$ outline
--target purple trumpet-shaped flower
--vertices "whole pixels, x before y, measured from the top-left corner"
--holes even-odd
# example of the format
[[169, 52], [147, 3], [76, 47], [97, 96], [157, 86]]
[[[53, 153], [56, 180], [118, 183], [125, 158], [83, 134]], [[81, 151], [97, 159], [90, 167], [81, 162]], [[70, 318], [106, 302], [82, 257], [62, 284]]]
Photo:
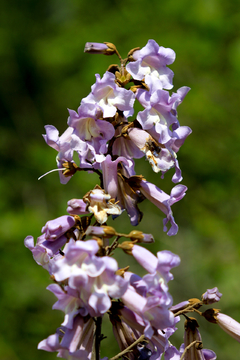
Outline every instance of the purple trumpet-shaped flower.
[[55, 260], [62, 257], [60, 254], [60, 249], [66, 244], [67, 238], [65, 235], [61, 236], [57, 239], [55, 241], [51, 241], [45, 240], [45, 234], [44, 234], [37, 238], [36, 246], [35, 244], [34, 246], [34, 238], [31, 236], [27, 236], [24, 241], [24, 245], [32, 252], [34, 260], [35, 260], [37, 264], [42, 266], [44, 268], [49, 271], [50, 275], [52, 272], [51, 267]]
[[[73, 152], [71, 144], [72, 138], [73, 128], [69, 127], [66, 130], [59, 138], [59, 132], [54, 126], [50, 125], [46, 125], [45, 128], [46, 131], [46, 135], [43, 134], [43, 137], [47, 144], [53, 148], [57, 151], [58, 151], [57, 159], [57, 165], [59, 169], [63, 169], [63, 163], [68, 162], [72, 162], [73, 156]], [[59, 172], [60, 179], [61, 183], [65, 184], [66, 183], [70, 180], [70, 177], [65, 177], [62, 172]]]
[[107, 71], [101, 79], [99, 74], [96, 74], [96, 83], [92, 86], [92, 90], [90, 94], [86, 98], [82, 99], [81, 105], [86, 105], [92, 108], [96, 107], [103, 112], [103, 118], [112, 117], [116, 114], [117, 109], [124, 111], [133, 111], [133, 106], [135, 98], [135, 94], [131, 91], [123, 88], [118, 87], [115, 81], [115, 75]]
[[114, 161], [112, 160], [110, 155], [107, 155], [104, 160], [103, 162], [102, 160], [101, 166], [103, 174], [103, 178], [104, 188], [107, 193], [111, 195], [112, 198], [119, 200], [118, 194], [119, 190], [118, 181], [118, 169], [120, 165], [119, 163], [124, 164], [129, 170], [133, 164], [133, 162], [128, 159], [124, 157], [119, 157], [115, 160]]
[[[133, 279], [131, 283], [134, 288], [141, 289], [141, 294], [148, 294], [148, 296], [152, 296], [152, 300], [158, 298], [158, 306], [162, 307], [165, 311], [165, 316], [168, 317], [169, 315], [169, 309], [172, 304], [172, 298], [168, 291], [168, 281], [172, 280], [173, 276], [170, 272], [171, 268], [178, 266], [180, 263], [180, 258], [176, 255], [168, 251], [164, 251], [158, 252], [156, 257], [149, 251], [142, 247], [137, 245], [133, 245], [132, 254], [135, 258], [150, 274], [145, 275], [141, 280], [134, 280], [133, 275], [131, 278]], [[164, 327], [170, 326], [169, 324]]]
[[[146, 198], [155, 204], [166, 216], [163, 223], [168, 235], [175, 235], [179, 229], [173, 217], [171, 206], [184, 197], [187, 188], [182, 185], [175, 186], [169, 195], [144, 179], [142, 175], [136, 175], [133, 161], [145, 155], [155, 172], [161, 171], [162, 175], [171, 168], [175, 168], [173, 183], [182, 180], [181, 172], [176, 155], [186, 138], [191, 132], [191, 128], [180, 126], [177, 116], [177, 107], [183, 100], [190, 88], [183, 87], [171, 95], [166, 91], [172, 88], [173, 73], [167, 66], [174, 62], [175, 54], [172, 49], [161, 47], [153, 40], [149, 40], [146, 46], [140, 50], [134, 49], [130, 51], [127, 58], [123, 61], [114, 44], [108, 43], [86, 43], [85, 52], [110, 55], [115, 53], [121, 60], [121, 68], [113, 64], [102, 78], [98, 75], [89, 95], [83, 99], [77, 111], [69, 110], [68, 127], [61, 137], [55, 126], [47, 125], [44, 137], [46, 143], [57, 151], [57, 164], [61, 182], [65, 183], [78, 171], [98, 172], [102, 188], [98, 185], [81, 199], [73, 199], [68, 202], [68, 214], [47, 222], [42, 229], [42, 234], [34, 245], [34, 237], [28, 236], [25, 240], [25, 246], [29, 248], [38, 264], [48, 270], [54, 283], [47, 288], [58, 298], [52, 308], [63, 311], [64, 319], [61, 326], [55, 333], [39, 343], [38, 348], [48, 351], [58, 351], [57, 356], [71, 360], [92, 360], [94, 356], [93, 351], [102, 340], [98, 333], [98, 322], [107, 312], [113, 325], [113, 332], [122, 351], [142, 335], [146, 338], [127, 354], [131, 360], [160, 360], [164, 353], [166, 360], [179, 358], [188, 345], [190, 337], [201, 340], [197, 328], [186, 327], [185, 343], [179, 351], [171, 345], [168, 339], [176, 330], [175, 326], [179, 319], [172, 310], [172, 298], [169, 292], [168, 282], [174, 278], [170, 270], [179, 264], [180, 258], [169, 251], [158, 252], [156, 256], [136, 244], [142, 242], [149, 243], [153, 241], [152, 235], [133, 230], [128, 234], [123, 234], [108, 226], [104, 226], [109, 216], [117, 217], [126, 209], [132, 225], [138, 225], [143, 215], [137, 205]], [[119, 269], [117, 261], [112, 256], [116, 246], [131, 254], [148, 273], [143, 278], [127, 271], [128, 267]], [[239, 327], [223, 315], [216, 311], [214, 320], [239, 341]], [[196, 349], [185, 357], [189, 360], [211, 360], [215, 359], [211, 350]], [[221, 294], [213, 289], [203, 295], [201, 304], [216, 302]], [[145, 109], [139, 112], [134, 121], [127, 119], [134, 114], [135, 97]], [[76, 215], [90, 214], [95, 216], [96, 221], [90, 226], [92, 216], [85, 216], [81, 219]], [[121, 236], [129, 239], [124, 244], [117, 243]], [[115, 237], [110, 247], [108, 240]], [[170, 230], [166, 225], [170, 221]], [[78, 164], [75, 159], [78, 155]]]
[[173, 280], [173, 275], [169, 272], [172, 268], [177, 266], [180, 264], [180, 260], [179, 256], [174, 254], [171, 252], [166, 250], [164, 251], [160, 251], [157, 253], [157, 257], [153, 255], [150, 251], [146, 249], [141, 246], [134, 244], [132, 250], [132, 254], [135, 258], [145, 270], [147, 270], [150, 274], [144, 276], [143, 279], [146, 283], [148, 287], [148, 291], [155, 293], [160, 290], [161, 291], [168, 291], [168, 287], [167, 285], [168, 281]]
[[[187, 136], [191, 133], [191, 129], [187, 127], [180, 127], [174, 132], [172, 132], [164, 125], [157, 124], [154, 130], [154, 128], [147, 131], [135, 128], [129, 129], [128, 134], [128, 138], [124, 139], [125, 143], [129, 142], [134, 144], [138, 151], [145, 153], [147, 159], [152, 167], [153, 171], [157, 173], [162, 170], [162, 175], [171, 168], [175, 166], [176, 171], [172, 179], [174, 183], [182, 180], [181, 171], [178, 164], [177, 157], [176, 153], [184, 142]], [[134, 154], [138, 155], [134, 157], [140, 157], [134, 148]], [[156, 128], [158, 128], [159, 133], [157, 133]], [[133, 155], [133, 150], [132, 154], [126, 155]]]
[[82, 316], [87, 316], [88, 312], [76, 289], [72, 289], [68, 286], [64, 286], [64, 291], [59, 285], [55, 284], [51, 284], [46, 288], [50, 291], [58, 298], [58, 301], [53, 305], [53, 309], [57, 309], [63, 311], [65, 314], [64, 322], [61, 324], [64, 326], [71, 329], [73, 326], [73, 320], [76, 315], [79, 314]]
[[31, 251], [36, 262], [41, 265], [51, 273], [51, 265], [54, 259], [59, 255], [59, 251], [66, 243], [68, 239], [65, 233], [72, 228], [74, 232], [75, 219], [71, 216], [65, 215], [56, 219], [48, 221], [42, 229], [42, 236], [38, 237], [36, 245], [34, 247], [34, 240], [32, 236], [28, 236], [24, 241], [25, 246]]
[[48, 221], [42, 229], [42, 233], [43, 233], [46, 240], [50, 241], [54, 241], [63, 235], [71, 228], [75, 225], [75, 221], [74, 217], [66, 215], [60, 217], [53, 220]]
[[175, 221], [172, 214], [171, 205], [180, 200], [184, 197], [187, 187], [183, 185], [176, 185], [171, 191], [170, 197], [164, 192], [155, 185], [144, 180], [141, 180], [139, 184], [139, 189], [144, 196], [148, 199], [162, 211], [162, 212], [168, 216], [163, 220], [164, 231], [167, 231], [166, 223], [171, 222], [171, 226], [167, 233], [168, 236], [175, 235], [178, 231], [178, 226]]
[[171, 89], [172, 85], [173, 71], [165, 66], [172, 64], [175, 59], [175, 53], [172, 49], [161, 47], [153, 40], [149, 40], [145, 47], [140, 50], [134, 51], [132, 56], [135, 61], [130, 62], [126, 67], [127, 71], [131, 74], [134, 79], [139, 80], [143, 80], [145, 76], [145, 81], [147, 85], [154, 82], [154, 88], [160, 88]]
[[66, 184], [70, 179], [73, 174], [66, 174], [65, 172], [66, 168], [65, 163], [73, 163], [73, 154], [75, 150], [79, 157], [80, 163], [80, 167], [88, 168], [92, 168], [92, 164], [95, 160], [95, 150], [93, 146], [83, 141], [77, 136], [73, 133], [74, 129], [72, 127], [68, 127], [66, 131], [59, 137], [59, 132], [54, 126], [48, 125], [44, 127], [46, 128], [46, 135], [43, 136], [47, 144], [53, 148], [58, 151], [57, 159], [57, 165], [60, 171], [59, 174], [61, 183]]
[[122, 209], [126, 209], [131, 220], [132, 225], [137, 225], [141, 219], [142, 215], [137, 206], [137, 203], [143, 200], [143, 196], [149, 200], [164, 212], [167, 216], [163, 221], [164, 227], [164, 231], [167, 231], [166, 225], [170, 220], [171, 227], [168, 231], [169, 236], [177, 234], [178, 228], [173, 217], [171, 209], [171, 205], [180, 200], [184, 197], [187, 187], [183, 185], [176, 185], [172, 190], [170, 195], [167, 194], [155, 185], [146, 181], [140, 176], [134, 176], [134, 173], [129, 165], [129, 160], [123, 157], [119, 157], [116, 161], [112, 161], [109, 154], [101, 164], [103, 171], [104, 188], [120, 204]]
[[[142, 149], [144, 146], [149, 136], [146, 132], [140, 129], [134, 128], [130, 128], [124, 135], [117, 138], [115, 140], [113, 144], [113, 148], [112, 149], [113, 155], [117, 155], [120, 157], [124, 157], [128, 159], [138, 159], [144, 156], [144, 152]], [[124, 126], [119, 126], [117, 127], [115, 136], [119, 136], [124, 128]]]
[[31, 236], [27, 236], [24, 241], [24, 245], [32, 252], [33, 257], [37, 264], [48, 270], [49, 270], [51, 256], [49, 254], [46, 248], [43, 246], [36, 244], [36, 247], [34, 244], [34, 238]]
[[[87, 277], [86, 272], [89, 269], [90, 272], [97, 273], [103, 269], [100, 259], [92, 257], [98, 252], [99, 248], [97, 241], [93, 240], [84, 241], [76, 241], [76, 242], [72, 239], [70, 239], [69, 243], [66, 244], [64, 251], [64, 255], [62, 258], [55, 262], [54, 269], [54, 275], [56, 280], [60, 282], [68, 278], [73, 275], [80, 274], [84, 274], [83, 280], [87, 281]], [[87, 258], [87, 264], [85, 265], [84, 270], [81, 269], [83, 264]]]
[[74, 129], [73, 134], [77, 135], [81, 140], [86, 142], [94, 147], [96, 153], [101, 154], [105, 153], [107, 150], [106, 142], [114, 136], [115, 130], [112, 124], [104, 120], [98, 119], [101, 114], [96, 107], [94, 112], [89, 109], [89, 107], [83, 104], [78, 109], [78, 114], [73, 110], [69, 110], [69, 114], [68, 125]]
[[156, 295], [148, 291], [148, 286], [144, 279], [140, 278], [134, 274], [128, 273], [124, 273], [124, 277], [130, 281], [128, 288], [121, 298], [122, 301], [126, 307], [136, 314], [142, 319], [144, 326], [144, 333], [146, 337], [151, 338], [153, 335], [155, 330], [162, 330], [166, 328], [174, 325], [174, 316], [172, 312], [168, 309], [172, 302], [168, 300], [172, 297], [165, 291], [159, 291]]
[[79, 291], [81, 295], [81, 299], [91, 316], [99, 316], [107, 311], [111, 306], [111, 302], [110, 298], [120, 298], [126, 290], [129, 282], [116, 274], [118, 267], [116, 260], [109, 257], [99, 257], [95, 256], [99, 249], [99, 247], [96, 240], [80, 241], [73, 242], [71, 239], [64, 249], [65, 256], [58, 260], [53, 265], [53, 274], [55, 277], [56, 281], [62, 281], [68, 279], [68, 284], [70, 288]]
[[146, 158], [149, 162], [154, 172], [164, 171], [164, 172], [174, 166], [174, 161], [171, 154], [163, 145], [159, 143], [146, 131], [137, 128], [129, 129], [128, 135], [131, 140], [146, 156]]
[[80, 315], [78, 315], [74, 318], [72, 330], [63, 326], [57, 330], [55, 334], [51, 335], [46, 339], [41, 341], [38, 345], [38, 349], [52, 352], [54, 351], [58, 351], [58, 357], [60, 357], [71, 360], [79, 359], [82, 360], [90, 360], [92, 352], [94, 337], [94, 322], [92, 318], [85, 317], [85, 318]]
[[129, 176], [129, 174], [134, 174], [133, 167], [133, 161], [129, 159], [122, 157], [118, 157], [116, 160], [112, 161], [111, 156], [107, 155], [103, 162], [101, 164], [103, 175], [104, 188], [115, 200], [120, 205], [122, 210], [126, 209], [130, 219], [132, 225], [134, 226], [138, 224], [142, 217], [142, 214], [138, 208], [137, 204], [140, 200], [141, 196], [140, 192], [133, 190], [126, 180]]
[[178, 126], [175, 131], [170, 131], [167, 126], [157, 123], [155, 127], [148, 130], [149, 134], [153, 137], [161, 150], [160, 153], [157, 147], [158, 153], [155, 151], [150, 154], [150, 163], [152, 167], [155, 172], [162, 171], [162, 177], [167, 170], [175, 166], [175, 173], [172, 178], [172, 182], [176, 183], [182, 180], [181, 170], [180, 169], [177, 158], [177, 153], [185, 141], [186, 137], [191, 134], [192, 130], [186, 126]]
[[182, 87], [170, 96], [168, 91], [162, 90], [158, 90], [150, 94], [145, 90], [139, 90], [137, 94], [137, 98], [141, 104], [146, 108], [137, 114], [137, 119], [141, 125], [144, 130], [151, 129], [155, 125], [159, 123], [160, 124], [169, 126], [175, 123], [179, 126], [177, 116], [176, 108], [183, 100], [186, 95], [190, 89], [189, 87]]
[[[187, 136], [191, 133], [191, 129], [186, 126], [178, 127], [175, 131], [170, 131], [167, 126], [157, 123], [156, 126], [148, 130], [145, 130], [134, 127], [134, 128], [131, 127], [124, 132], [121, 137], [117, 138], [114, 142], [113, 147], [113, 154], [119, 155], [129, 159], [136, 158], [140, 158], [145, 154], [146, 158], [149, 162], [154, 172], [162, 171], [163, 174], [175, 165], [176, 171], [173, 177], [173, 182], [178, 182], [182, 180], [181, 171], [179, 167], [176, 154], [181, 146], [182, 146]], [[118, 128], [119, 135], [122, 131]]]

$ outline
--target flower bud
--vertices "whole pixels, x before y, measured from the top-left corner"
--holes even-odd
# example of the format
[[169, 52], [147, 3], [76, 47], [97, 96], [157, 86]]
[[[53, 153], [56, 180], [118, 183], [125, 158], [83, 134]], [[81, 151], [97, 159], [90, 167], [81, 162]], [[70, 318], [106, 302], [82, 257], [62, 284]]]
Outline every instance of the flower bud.
[[174, 314], [178, 312], [183, 310], [189, 306], [190, 306], [190, 305], [189, 301], [184, 301], [182, 302], [181, 302], [177, 304], [170, 307], [170, 312], [171, 310]]
[[236, 340], [239, 342], [240, 342], [240, 323], [238, 323], [238, 322], [227, 315], [220, 313], [218, 313], [216, 317], [217, 317], [217, 323], [222, 329]]
[[240, 343], [240, 323], [233, 319], [227, 315], [220, 313], [220, 310], [216, 309], [209, 309], [202, 313], [202, 314], [205, 318], [208, 321], [219, 325], [222, 329]]
[[202, 296], [202, 300], [204, 304], [212, 304], [219, 301], [222, 295], [218, 290], [218, 289], [219, 288], [215, 287], [211, 289], [208, 289]]
[[86, 203], [81, 199], [72, 199], [68, 201], [67, 206], [68, 204], [67, 211], [69, 214], [80, 215], [86, 214], [90, 213], [86, 210]]
[[132, 255], [132, 249], [134, 245], [134, 244], [128, 241], [126, 241], [122, 243], [117, 246], [123, 250], [123, 251], [129, 255]]
[[134, 230], [130, 232], [128, 236], [129, 236], [132, 241], [137, 240], [138, 243], [150, 243], [154, 242], [154, 238], [153, 238], [152, 234], [146, 234], [141, 231], [135, 230]]
[[97, 236], [110, 238], [117, 234], [116, 233], [114, 228], [109, 226], [100, 226], [102, 227], [94, 226], [88, 226], [87, 230], [86, 231], [86, 235], [95, 235]]
[[114, 45], [110, 43], [97, 43], [87, 42], [85, 45], [84, 51], [85, 53], [98, 54], [111, 55], [115, 53], [116, 49]]
[[130, 232], [129, 235], [129, 236], [132, 241], [135, 240], [139, 240], [141, 241], [143, 237], [143, 235], [142, 231], [134, 230]]
[[109, 238], [110, 238], [116, 235], [116, 232], [114, 228], [110, 226], [102, 226], [104, 233], [105, 236]]
[[200, 300], [196, 298], [192, 298], [190, 299], [182, 302], [171, 307], [170, 310], [174, 313], [176, 313], [185, 309], [189, 307], [191, 308], [192, 307], [196, 309], [200, 308], [201, 306], [202, 305]]

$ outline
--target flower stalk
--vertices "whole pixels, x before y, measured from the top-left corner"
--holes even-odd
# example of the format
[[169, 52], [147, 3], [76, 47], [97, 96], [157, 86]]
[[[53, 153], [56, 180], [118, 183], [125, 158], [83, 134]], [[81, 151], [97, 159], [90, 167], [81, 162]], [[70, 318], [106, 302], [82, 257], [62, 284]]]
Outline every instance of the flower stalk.
[[92, 353], [91, 360], [100, 360], [100, 345], [102, 338], [101, 332], [102, 324], [102, 317], [97, 317], [95, 320], [95, 327], [94, 336], [93, 349]]

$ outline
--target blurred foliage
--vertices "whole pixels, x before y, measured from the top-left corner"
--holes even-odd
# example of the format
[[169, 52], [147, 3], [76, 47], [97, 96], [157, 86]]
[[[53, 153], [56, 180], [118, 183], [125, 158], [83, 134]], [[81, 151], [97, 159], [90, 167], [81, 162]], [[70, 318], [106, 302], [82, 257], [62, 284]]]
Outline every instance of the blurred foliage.
[[[180, 255], [183, 263], [174, 272], [175, 279], [170, 285], [175, 303], [193, 297], [199, 297], [208, 288], [217, 286], [224, 296], [219, 304], [222, 311], [240, 321], [239, 262], [240, 202], [239, 182], [240, 138], [239, 106], [240, 88], [240, 4], [238, 0], [181, 0], [127, 0], [67, 0], [7, 0], [2, 0], [0, 7], [0, 108], [1, 112], [0, 135], [0, 154], [2, 165], [0, 181], [1, 200], [0, 205], [1, 212], [0, 225], [1, 239], [0, 248], [2, 281], [0, 302], [1, 312], [0, 359], [7, 360], [54, 359], [57, 355], [37, 350], [38, 342], [52, 334], [62, 321], [62, 312], [50, 310], [56, 298], [44, 289], [50, 283], [48, 274], [34, 262], [31, 253], [23, 246], [23, 239], [29, 234], [37, 237], [46, 221], [65, 214], [67, 201], [74, 197], [80, 198], [98, 182], [96, 175], [77, 174], [65, 187], [59, 183], [58, 174], [54, 173], [37, 182], [40, 175], [55, 167], [55, 151], [47, 147], [41, 137], [45, 124], [53, 124], [61, 133], [66, 129], [67, 107], [76, 110], [82, 97], [87, 96], [95, 80], [94, 73], [103, 74], [110, 63], [117, 63], [117, 58], [84, 54], [83, 49], [86, 42], [113, 42], [124, 57], [132, 47], [143, 47], [151, 37], [161, 45], [172, 48], [176, 51], [177, 57], [171, 68], [175, 72], [174, 89], [186, 85], [193, 88], [179, 108], [179, 118], [181, 125], [189, 125], [193, 131], [178, 155], [184, 178], [183, 182], [189, 189], [185, 198], [173, 207], [174, 215], [180, 229], [177, 236], [170, 238], [162, 232], [162, 213], [146, 201], [140, 205], [145, 215], [138, 228], [154, 235], [156, 242], [149, 248], [154, 252], [164, 249], [168, 249]], [[220, 359], [235, 360], [239, 353], [239, 344], [214, 325], [209, 325], [199, 319], [204, 347], [213, 349]], [[171, 189], [170, 181], [172, 174], [166, 174], [164, 181], [151, 170], [145, 160], [136, 163], [137, 171], [168, 193]], [[111, 328], [105, 326], [110, 341], [103, 341], [103, 352], [107, 355], [113, 355], [117, 348], [112, 348]], [[126, 231], [132, 229], [125, 214], [113, 223], [117, 230]], [[181, 343], [183, 331], [174, 338], [178, 347]], [[138, 271], [135, 263], [131, 260], [131, 271]], [[117, 260], [127, 262], [119, 252]]]

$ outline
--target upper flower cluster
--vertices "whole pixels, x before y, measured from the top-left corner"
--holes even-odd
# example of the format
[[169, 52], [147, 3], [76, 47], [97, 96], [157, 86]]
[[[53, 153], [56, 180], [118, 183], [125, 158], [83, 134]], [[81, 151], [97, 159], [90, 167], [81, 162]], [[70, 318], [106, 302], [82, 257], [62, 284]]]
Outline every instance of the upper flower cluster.
[[[134, 49], [130, 51], [127, 58], [123, 60], [114, 45], [109, 43], [101, 44], [87, 42], [85, 51], [91, 53], [98, 53], [110, 55], [115, 53], [120, 57], [121, 66], [111, 65], [102, 78], [96, 73], [96, 81], [87, 97], [83, 98], [77, 111], [69, 110], [68, 127], [60, 137], [58, 131], [53, 125], [47, 125], [44, 138], [48, 145], [58, 151], [57, 164], [60, 171], [60, 181], [65, 184], [77, 170], [94, 171], [100, 175], [103, 189], [119, 204], [122, 210], [127, 210], [132, 225], [137, 225], [141, 219], [142, 215], [137, 206], [145, 197], [157, 205], [168, 217], [164, 221], [164, 230], [167, 231], [166, 224], [170, 220], [171, 227], [167, 234], [171, 235], [176, 234], [178, 228], [173, 219], [170, 205], [183, 197], [187, 188], [183, 186], [174, 188], [173, 192], [181, 194], [172, 201], [172, 196], [165, 194], [162, 190], [146, 181], [143, 177], [137, 177], [134, 168], [134, 160], [145, 156], [154, 171], [164, 173], [174, 167], [175, 171], [172, 180], [175, 184], [183, 179], [177, 158], [177, 153], [191, 131], [188, 126], [180, 126], [177, 115], [177, 107], [183, 100], [190, 88], [186, 87], [179, 88], [176, 93], [168, 94], [172, 86], [173, 72], [168, 67], [175, 59], [175, 54], [173, 50], [161, 47], [153, 40], [149, 40], [146, 46], [141, 49]], [[134, 106], [136, 100], [145, 108], [134, 115]], [[74, 152], [78, 155], [79, 163], [75, 164], [73, 158]]]

